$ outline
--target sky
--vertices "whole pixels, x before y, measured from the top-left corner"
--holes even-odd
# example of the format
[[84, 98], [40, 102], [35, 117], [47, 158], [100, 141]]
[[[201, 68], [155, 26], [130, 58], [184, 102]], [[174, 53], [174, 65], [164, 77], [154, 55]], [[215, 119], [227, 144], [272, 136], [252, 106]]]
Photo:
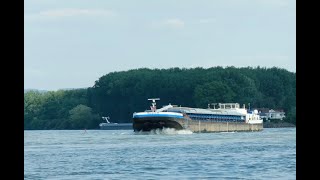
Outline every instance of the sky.
[[173, 67], [188, 68], [202, 67], [207, 68], [218, 66], [253, 67], [259, 66], [269, 68], [273, 67], [284, 68], [291, 72], [296, 72], [296, 0], [291, 0], [25, 0], [24, 11], [24, 89], [57, 90], [67, 88], [81, 88], [92, 87], [100, 77], [111, 72], [142, 68], [169, 68]]

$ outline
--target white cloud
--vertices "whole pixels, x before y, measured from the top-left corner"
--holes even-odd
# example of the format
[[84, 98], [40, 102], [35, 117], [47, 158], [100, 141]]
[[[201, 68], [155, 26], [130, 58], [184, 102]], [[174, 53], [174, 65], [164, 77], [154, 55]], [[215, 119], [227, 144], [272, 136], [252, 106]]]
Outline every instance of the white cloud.
[[42, 16], [55, 17], [76, 16], [83, 15], [88, 16], [111, 16], [115, 13], [109, 10], [93, 9], [84, 9], [68, 8], [64, 8], [66, 9], [61, 9], [49, 10], [40, 12], [41, 17]]
[[164, 25], [176, 28], [183, 28], [185, 25], [184, 21], [183, 21], [179, 19], [169, 19], [165, 21], [164, 24]]
[[26, 14], [25, 17], [26, 20], [38, 20], [53, 19], [66, 17], [83, 16], [95, 16], [93, 17], [101, 16], [105, 17], [117, 15], [112, 11], [111, 10], [97, 9], [86, 9], [68, 8], [64, 8], [62, 9], [54, 9], [50, 10], [42, 11], [38, 13], [30, 14]]
[[169, 19], [159, 22], [154, 22], [152, 25], [155, 27], [166, 27], [178, 29], [180, 28], [184, 28], [185, 24], [185, 22], [180, 19], [176, 18], [171, 18], [173, 19]]
[[[151, 23], [153, 27], [158, 28], [166, 28], [181, 29], [185, 27], [186, 25], [185, 21], [182, 20], [178, 18], [172, 18], [161, 21]], [[196, 19], [192, 21], [189, 21], [188, 24], [191, 25], [208, 24], [217, 22], [215, 18], [203, 18], [201, 19]]]

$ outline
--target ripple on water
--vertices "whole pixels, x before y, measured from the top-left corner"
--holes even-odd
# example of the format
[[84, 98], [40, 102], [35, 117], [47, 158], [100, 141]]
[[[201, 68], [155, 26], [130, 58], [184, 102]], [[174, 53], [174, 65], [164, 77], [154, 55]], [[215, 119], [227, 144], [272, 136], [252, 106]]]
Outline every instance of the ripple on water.
[[279, 129], [265, 129], [261, 132], [209, 133], [200, 133], [179, 132], [169, 129], [163, 132], [157, 131], [149, 133], [135, 133], [129, 130], [114, 131], [102, 130], [87, 130], [86, 135], [79, 131], [25, 131], [24, 179], [159, 179], [159, 176], [163, 179], [295, 179], [296, 171], [296, 133], [295, 128], [281, 128]]

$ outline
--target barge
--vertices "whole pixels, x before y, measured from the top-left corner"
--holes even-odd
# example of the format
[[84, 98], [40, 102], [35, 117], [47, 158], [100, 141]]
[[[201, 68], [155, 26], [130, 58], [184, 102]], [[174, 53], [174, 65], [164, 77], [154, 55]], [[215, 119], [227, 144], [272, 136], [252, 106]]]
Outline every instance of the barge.
[[208, 104], [208, 108], [205, 109], [201, 108], [183, 107], [169, 104], [159, 109], [156, 109], [156, 100], [161, 100], [158, 98], [151, 98], [152, 105], [148, 111], [133, 113], [133, 128], [135, 132], [140, 131], [149, 131], [157, 129], [169, 128], [173, 128], [177, 130], [189, 130], [193, 132], [227, 132], [250, 131], [259, 131], [263, 130], [263, 121], [258, 114], [258, 110], [249, 110], [245, 108], [245, 104], [241, 109], [239, 103], [216, 103]]

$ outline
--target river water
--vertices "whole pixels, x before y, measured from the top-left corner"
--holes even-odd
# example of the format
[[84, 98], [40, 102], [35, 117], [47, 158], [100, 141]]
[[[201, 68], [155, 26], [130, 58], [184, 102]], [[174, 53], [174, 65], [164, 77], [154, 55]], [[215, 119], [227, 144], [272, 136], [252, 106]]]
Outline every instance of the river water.
[[153, 131], [149, 133], [135, 133], [131, 130], [58, 130], [24, 131], [24, 179], [98, 179], [223, 179], [296, 179], [296, 128], [266, 128], [260, 132], [239, 132], [217, 133], [192, 133], [188, 131], [176, 131], [172, 129], [167, 129], [163, 131]]

